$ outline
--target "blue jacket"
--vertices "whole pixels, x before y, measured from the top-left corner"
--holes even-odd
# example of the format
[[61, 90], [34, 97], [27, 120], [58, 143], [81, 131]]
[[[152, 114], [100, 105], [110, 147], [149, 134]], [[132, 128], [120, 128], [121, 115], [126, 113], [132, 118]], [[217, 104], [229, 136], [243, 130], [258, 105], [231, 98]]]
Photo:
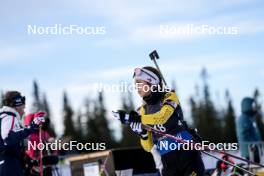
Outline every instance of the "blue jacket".
[[241, 107], [242, 113], [237, 120], [236, 127], [237, 136], [240, 148], [241, 155], [244, 157], [249, 157], [248, 147], [248, 143], [253, 142], [257, 142], [261, 141], [261, 138], [260, 133], [257, 126], [255, 118], [256, 112], [253, 108], [254, 99], [250, 98], [245, 98], [242, 100]]

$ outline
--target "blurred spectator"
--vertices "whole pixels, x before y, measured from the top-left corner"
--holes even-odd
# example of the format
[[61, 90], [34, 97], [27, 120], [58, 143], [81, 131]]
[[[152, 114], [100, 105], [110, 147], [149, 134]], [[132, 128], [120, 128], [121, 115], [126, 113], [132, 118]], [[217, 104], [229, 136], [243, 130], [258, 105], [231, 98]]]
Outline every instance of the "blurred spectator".
[[[40, 151], [38, 150], [34, 150], [31, 146], [26, 152], [26, 159], [27, 167], [26, 174], [31, 176], [38, 175], [39, 175], [39, 169]], [[31, 134], [28, 138], [28, 142], [32, 142], [31, 143], [33, 146], [35, 143], [36, 147], [42, 140], [42, 143], [53, 142], [54, 140], [46, 130], [48, 129], [49, 125], [49, 120], [47, 117], [45, 123], [42, 124], [41, 139], [40, 141], [40, 139], [39, 130], [38, 130]], [[32, 122], [36, 116], [36, 114], [29, 114], [25, 117], [24, 121], [24, 125], [27, 126], [32, 123]], [[52, 152], [48, 149], [44, 149], [43, 152], [43, 158], [46, 157], [47, 157], [52, 154], [56, 154], [58, 152], [56, 151], [52, 151]], [[44, 174], [47, 176], [52, 175], [51, 173], [51, 169], [49, 169], [49, 173]]]
[[261, 141], [261, 138], [259, 130], [256, 123], [256, 118], [257, 111], [256, 104], [253, 98], [251, 98], [247, 97], [242, 100], [241, 107], [242, 113], [237, 120], [236, 126], [236, 130], [241, 153], [242, 157], [244, 157], [248, 159], [250, 159], [250, 155], [249, 150], [251, 150], [254, 154], [254, 161], [258, 163], [260, 159], [258, 149], [256, 143]]

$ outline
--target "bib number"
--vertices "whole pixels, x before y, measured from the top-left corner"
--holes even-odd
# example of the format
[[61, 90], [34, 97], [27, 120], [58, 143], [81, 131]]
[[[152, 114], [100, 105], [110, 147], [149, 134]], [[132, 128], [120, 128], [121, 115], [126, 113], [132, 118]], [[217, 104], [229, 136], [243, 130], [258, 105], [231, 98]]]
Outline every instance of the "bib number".
[[160, 125], [155, 125], [154, 128], [156, 130], [158, 130], [162, 132], [166, 132], [166, 129], [163, 125], [159, 124]]

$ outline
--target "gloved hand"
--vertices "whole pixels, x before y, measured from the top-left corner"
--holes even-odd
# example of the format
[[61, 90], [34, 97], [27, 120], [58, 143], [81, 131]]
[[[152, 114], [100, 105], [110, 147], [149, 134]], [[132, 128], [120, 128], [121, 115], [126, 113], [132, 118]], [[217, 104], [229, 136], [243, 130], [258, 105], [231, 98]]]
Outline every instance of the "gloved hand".
[[147, 130], [143, 129], [142, 127], [142, 123], [140, 122], [132, 122], [131, 124], [130, 122], [130, 127], [132, 131], [138, 135], [143, 139], [147, 139], [148, 135], [147, 134]]
[[132, 122], [141, 122], [141, 120], [140, 116], [136, 111], [132, 111], [128, 114], [129, 113], [125, 113], [127, 112], [123, 110], [118, 110], [116, 111], [112, 111], [113, 116], [117, 119], [121, 121], [121, 123], [126, 124], [128, 124]]
[[34, 115], [33, 122], [32, 120], [31, 126], [32, 128], [37, 129], [45, 122], [45, 118], [46, 114], [44, 112], [40, 111], [35, 114]]

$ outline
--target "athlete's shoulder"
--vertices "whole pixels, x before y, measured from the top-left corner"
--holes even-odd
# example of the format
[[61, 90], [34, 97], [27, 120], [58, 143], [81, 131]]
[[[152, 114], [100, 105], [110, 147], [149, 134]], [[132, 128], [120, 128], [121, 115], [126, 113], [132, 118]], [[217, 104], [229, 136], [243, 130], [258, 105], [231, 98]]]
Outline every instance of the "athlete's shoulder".
[[177, 94], [173, 91], [168, 91], [170, 92], [166, 92], [164, 96], [163, 101], [171, 100], [172, 101], [176, 101], [178, 99]]
[[163, 103], [165, 103], [172, 102], [177, 104], [177, 105], [181, 104], [179, 103], [179, 99], [176, 93], [177, 92], [171, 91], [167, 92], [166, 92], [163, 99]]

